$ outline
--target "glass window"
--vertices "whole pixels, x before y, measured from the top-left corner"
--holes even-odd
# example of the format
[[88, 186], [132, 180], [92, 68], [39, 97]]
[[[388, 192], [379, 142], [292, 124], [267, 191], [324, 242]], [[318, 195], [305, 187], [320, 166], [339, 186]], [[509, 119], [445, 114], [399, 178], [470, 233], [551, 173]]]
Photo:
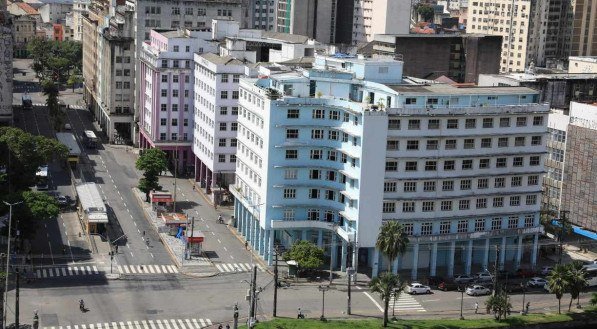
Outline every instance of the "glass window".
[[419, 141], [417, 140], [407, 140], [407, 150], [418, 150], [419, 146]]
[[502, 117], [501, 119], [500, 117], [500, 127], [510, 127], [510, 118], [506, 117]]
[[483, 128], [493, 128], [493, 118], [483, 118]]
[[508, 217], [508, 227], [509, 229], [513, 229], [518, 227], [518, 217], [516, 216], [512, 216]]
[[415, 161], [407, 161], [406, 163], [405, 170], [408, 171], [417, 171], [417, 162]]
[[450, 170], [454, 170], [455, 168], [455, 161], [453, 160], [446, 160], [445, 162], [444, 160], [444, 165], [443, 169], [446, 171]]
[[440, 124], [440, 120], [438, 119], [429, 119], [428, 122], [428, 129], [432, 130], [435, 129], [439, 129]]
[[421, 226], [421, 235], [430, 235], [434, 232], [432, 232], [433, 227], [433, 223], [423, 223]]
[[457, 232], [460, 233], [464, 233], [468, 231], [468, 220], [459, 220], [458, 223], [457, 228]]
[[503, 177], [496, 177], [494, 181], [494, 187], [497, 188], [501, 188], [505, 187], [505, 178]]
[[543, 117], [541, 116], [535, 116], [533, 119], [533, 125], [535, 126], [539, 126], [543, 125]]
[[283, 195], [284, 199], [292, 199], [296, 198], [296, 189], [290, 188], [286, 188], [288, 189], [284, 189]]
[[437, 140], [427, 140], [427, 144], [426, 149], [429, 150], [438, 150], [439, 141]]
[[446, 180], [442, 182], [442, 191], [453, 191], [454, 189], [454, 181], [448, 180]]
[[391, 130], [399, 130], [400, 128], [400, 120], [398, 119], [389, 119], [388, 124], [388, 129]]
[[534, 185], [538, 185], [539, 176], [535, 175], [531, 175], [533, 176], [528, 176], [527, 181], [527, 185], [531, 186]]
[[503, 197], [494, 197], [493, 200], [493, 207], [503, 207], [503, 201], [504, 201]]
[[394, 213], [395, 211], [395, 202], [383, 202], [383, 213]]
[[441, 223], [440, 221], [440, 226], [439, 233], [442, 234], [449, 234], [450, 232], [450, 223], [451, 225], [450, 221], [442, 221]]
[[491, 148], [492, 144], [492, 139], [490, 138], [482, 138], [481, 141], [481, 148]]
[[286, 132], [286, 138], [289, 139], [295, 139], [299, 138], [299, 130], [297, 129], [287, 129]]
[[520, 206], [520, 196], [510, 196], [510, 206]]
[[445, 149], [447, 150], [451, 150], [456, 149], [457, 141], [454, 139], [449, 139], [445, 141]]
[[436, 190], [436, 182], [434, 181], [425, 181], [424, 184], [424, 191], [427, 192], [432, 192]]
[[485, 198], [480, 198], [476, 199], [476, 208], [478, 209], [482, 209], [487, 208], [487, 199]]
[[527, 117], [517, 117], [516, 124], [517, 127], [525, 127], [527, 124]]
[[477, 188], [480, 189], [487, 189], [488, 187], [488, 179], [486, 178], [479, 178], [477, 182]]
[[466, 119], [465, 124], [465, 128], [468, 129], [475, 129], [476, 127], [476, 119], [472, 118], [470, 119]]
[[449, 129], [458, 129], [458, 119], [448, 119], [447, 122], [446, 128]]
[[436, 171], [437, 169], [437, 161], [426, 161], [425, 166], [425, 171]]
[[526, 198], [526, 205], [535, 205], [537, 202], [537, 195], [527, 195]]
[[287, 118], [290, 119], [298, 119], [299, 117], [299, 110], [297, 109], [288, 109], [287, 112]]
[[419, 130], [420, 128], [420, 120], [416, 119], [410, 119], [408, 122], [408, 129], [411, 130]]
[[466, 210], [470, 209], [470, 200], [459, 200], [459, 210]]
[[386, 145], [387, 150], [399, 150], [399, 141], [397, 140], [387, 140]]
[[286, 169], [284, 173], [284, 178], [288, 180], [293, 180], [297, 179], [298, 174], [298, 170], [296, 169]]
[[462, 161], [462, 169], [464, 170], [468, 170], [473, 168], [473, 160], [471, 159], [466, 159]]
[[414, 212], [415, 210], [415, 202], [411, 201], [406, 201], [404, 202], [403, 203], [403, 207], [402, 211], [405, 212]]
[[513, 166], [515, 167], [519, 167], [523, 166], [523, 162], [524, 158], [522, 157], [514, 157], [513, 160]]
[[501, 229], [502, 225], [502, 219], [499, 217], [493, 217], [491, 221], [491, 230], [496, 230]]
[[408, 181], [409, 182], [404, 182], [404, 192], [416, 192], [417, 188], [417, 184], [416, 182]]
[[471, 188], [472, 180], [470, 179], [464, 179], [460, 181], [460, 190], [470, 190]]
[[441, 201], [441, 210], [444, 211], [451, 211], [452, 209], [452, 202], [451, 200], [447, 200], [445, 201]]
[[474, 149], [475, 145], [475, 140], [473, 139], [464, 139], [464, 148], [467, 149]]
[[386, 161], [385, 170], [388, 171], [397, 171], [398, 167], [398, 162], [396, 161]]
[[285, 158], [288, 159], [298, 159], [298, 150], [286, 150], [285, 154]]
[[483, 158], [479, 160], [479, 168], [482, 169], [486, 169], [490, 167], [490, 159], [488, 158]]
[[498, 139], [498, 147], [508, 147], [508, 141], [509, 141], [508, 137], [501, 137], [499, 138]]
[[496, 168], [505, 168], [507, 165], [507, 158], [497, 158], [496, 161]]
[[475, 222], [475, 232], [480, 232], [485, 230], [485, 220], [483, 219], [476, 219]]
[[397, 188], [397, 186], [396, 182], [384, 182], [384, 192], [396, 192]]

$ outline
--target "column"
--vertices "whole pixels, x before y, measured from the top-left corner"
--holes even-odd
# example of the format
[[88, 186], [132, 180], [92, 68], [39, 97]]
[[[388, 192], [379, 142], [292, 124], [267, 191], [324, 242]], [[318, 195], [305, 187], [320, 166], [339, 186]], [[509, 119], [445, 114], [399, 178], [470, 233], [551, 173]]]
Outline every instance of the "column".
[[348, 253], [347, 242], [343, 240], [342, 239], [341, 248], [341, 271], [344, 272], [346, 271], [347, 253]]
[[268, 243], [267, 262], [268, 266], [274, 265], [273, 264], [274, 249], [275, 231], [272, 229], [270, 229], [267, 234], [268, 238]]
[[473, 240], [469, 240], [468, 242], [466, 258], [466, 266], [465, 273], [468, 275], [472, 274], [471, 273], [472, 260], [473, 244]]
[[324, 230], [320, 229], [318, 231], [317, 246], [320, 248], [324, 247], [323, 246], [323, 231]]
[[301, 237], [301, 231], [299, 230], [295, 230], [293, 236], [293, 241], [294, 239], [293, 243], [299, 240], [301, 240], [300, 235]]
[[531, 265], [533, 269], [535, 269], [537, 264], [538, 245], [539, 234], [535, 234], [533, 240], [533, 244], [531, 258]]
[[270, 240], [269, 242], [270, 236], [270, 230], [265, 230], [264, 228], [263, 233], [264, 231], [263, 248], [263, 256], [264, 260], [268, 262], [269, 265], [269, 254], [271, 249], [270, 248]]
[[488, 238], [486, 239], [485, 240], [485, 244], [483, 257], [482, 270], [488, 270], [489, 266], [489, 261], [490, 243], [490, 239]]
[[337, 245], [336, 247], [337, 240], [336, 235], [333, 231], [331, 234], [331, 253], [330, 258], [331, 256], [332, 269], [335, 269], [337, 266]]
[[501, 245], [499, 255], [499, 269], [502, 270], [504, 269], [506, 252], [506, 245], [507, 237], [502, 237]]
[[260, 226], [259, 227], [259, 223], [256, 219], [256, 248], [258, 252], [259, 255], [262, 255], [262, 245], [263, 239], [262, 234], [262, 230]]
[[306, 230], [302, 230], [302, 240], [307, 240], [307, 231], [309, 230], [304, 229]]
[[417, 278], [418, 272], [418, 268], [419, 248], [419, 244], [417, 243], [413, 245], [413, 257], [411, 274], [411, 278], [414, 280], [418, 279]]
[[518, 240], [516, 258], [516, 264], [517, 268], [520, 267], [521, 262], [522, 258], [523, 244], [523, 238], [524, 236], [520, 235], [522, 236], [518, 236]]
[[375, 247], [373, 251], [372, 264], [372, 277], [376, 277], [378, 276], [379, 268], [379, 250], [376, 248]]
[[251, 230], [251, 236], [250, 240], [252, 248], [255, 249], [256, 247], [256, 239], [257, 231], [256, 233], [257, 228], [256, 221], [251, 213], [249, 213], [249, 217]]
[[436, 275], [437, 257], [438, 247], [438, 243], [432, 243], [431, 250], [431, 256], [430, 254], [431, 259], [430, 264], [430, 274], [431, 276], [435, 276]]
[[448, 260], [448, 276], [449, 278], [453, 278], [454, 276], [454, 260], [455, 254], [456, 242], [451, 240], [450, 245]]
[[393, 262], [392, 267], [392, 272], [393, 274], [397, 274], [399, 266], [399, 259], [403, 256], [399, 255]]

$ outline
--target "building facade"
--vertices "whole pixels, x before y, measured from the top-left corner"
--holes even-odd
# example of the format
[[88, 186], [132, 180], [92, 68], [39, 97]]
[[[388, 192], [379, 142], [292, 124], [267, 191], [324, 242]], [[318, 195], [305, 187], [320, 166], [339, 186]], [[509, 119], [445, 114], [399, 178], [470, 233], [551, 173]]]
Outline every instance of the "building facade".
[[282, 32], [307, 36], [323, 43], [332, 44], [336, 43], [335, 38], [337, 15], [337, 0], [278, 0], [277, 19], [277, 32]]
[[26, 58], [28, 55], [27, 47], [27, 43], [36, 37], [37, 25], [37, 20], [34, 16], [25, 15], [21, 16], [16, 16], [13, 18], [14, 32], [14, 58]]
[[2, 57], [0, 60], [0, 126], [5, 125], [11, 125], [13, 121], [12, 95], [13, 83], [13, 36], [12, 17], [8, 12], [6, 6], [6, 2], [0, 2], [0, 45], [2, 45]]
[[189, 172], [193, 170], [194, 159], [192, 151], [193, 131], [194, 124], [193, 113], [194, 86], [195, 82], [194, 67], [194, 53], [217, 52], [217, 42], [211, 41], [212, 32], [207, 28], [192, 30], [152, 30], [150, 37], [150, 42], [144, 43], [140, 58], [140, 71], [143, 78], [140, 82], [141, 95], [140, 103], [144, 107], [140, 110], [139, 123], [139, 142], [141, 148], [158, 148], [166, 152], [173, 169], [183, 173]]
[[275, 244], [287, 249], [295, 240], [310, 240], [326, 250], [332, 266], [344, 270], [348, 266], [370, 269], [373, 276], [389, 265], [374, 246], [382, 221], [396, 220], [403, 224], [410, 239], [409, 250], [392, 265], [392, 271], [407, 271], [414, 280], [422, 274], [451, 276], [460, 272], [469, 274], [476, 270], [486, 269], [497, 258], [500, 268], [535, 266], [537, 257], [541, 186], [543, 173], [548, 105], [538, 103], [538, 93], [528, 88], [486, 88], [482, 87], [458, 88], [447, 85], [412, 85], [402, 81], [402, 62], [385, 59], [372, 60], [316, 56], [313, 70], [275, 75], [254, 79], [240, 79], [236, 186], [230, 189], [235, 197], [235, 225], [242, 235], [264, 259], [271, 263]]
[[[243, 4], [245, 7], [246, 15], [243, 17], [244, 21], [241, 25], [246, 29], [259, 29], [269, 31], [276, 31], [277, 11], [279, 7], [279, 0], [248, 0]], [[243, 22], [240, 19], [239, 22]]]
[[356, 0], [353, 7], [352, 32], [352, 45], [357, 46], [362, 45], [373, 40], [375, 34], [408, 34], [410, 29], [411, 17], [411, 0]]
[[66, 18], [66, 13], [72, 12], [73, 8], [73, 0], [42, 0], [43, 4], [38, 10], [44, 23], [63, 23]]
[[570, 56], [597, 56], [597, 5], [594, 0], [575, 0], [573, 7], [573, 19], [572, 34], [570, 44]]
[[73, 0], [73, 39], [76, 41], [82, 41], [83, 37], [83, 16], [87, 13], [91, 0]]

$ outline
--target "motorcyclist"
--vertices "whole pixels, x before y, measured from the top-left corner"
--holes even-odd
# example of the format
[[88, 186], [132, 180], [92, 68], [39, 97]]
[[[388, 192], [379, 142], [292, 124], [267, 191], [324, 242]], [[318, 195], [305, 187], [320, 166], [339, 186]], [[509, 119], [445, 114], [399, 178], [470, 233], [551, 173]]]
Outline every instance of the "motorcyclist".
[[80, 310], [84, 310], [85, 308], [84, 302], [82, 298], [79, 302], [80, 304]]
[[218, 221], [219, 223], [223, 223], [223, 219], [221, 215], [218, 216]]

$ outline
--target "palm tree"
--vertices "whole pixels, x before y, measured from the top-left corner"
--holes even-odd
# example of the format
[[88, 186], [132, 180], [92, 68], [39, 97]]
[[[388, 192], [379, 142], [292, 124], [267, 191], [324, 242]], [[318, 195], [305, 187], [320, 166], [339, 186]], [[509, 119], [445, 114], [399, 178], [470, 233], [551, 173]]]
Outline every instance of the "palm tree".
[[580, 304], [579, 300], [581, 292], [585, 291], [588, 286], [588, 281], [586, 277], [586, 271], [583, 266], [583, 262], [575, 261], [567, 266], [567, 274], [568, 289], [571, 296], [569, 307], [568, 311], [570, 312], [572, 303], [574, 299], [577, 299], [577, 307], [580, 308]]
[[556, 265], [547, 277], [548, 281], [547, 285], [550, 292], [556, 295], [556, 297], [558, 300], [558, 314], [561, 314], [561, 299], [567, 290], [569, 285], [567, 280], [568, 272], [567, 266], [563, 265]]
[[396, 221], [386, 221], [381, 227], [376, 242], [376, 246], [380, 251], [383, 254], [389, 259], [388, 270], [390, 273], [393, 261], [400, 255], [401, 255], [406, 251], [409, 240], [402, 225]]
[[370, 290], [374, 293], [378, 293], [384, 305], [384, 309], [383, 326], [387, 328], [388, 319], [388, 315], [389, 301], [393, 295], [396, 299], [400, 294], [405, 286], [404, 282], [400, 280], [399, 276], [390, 272], [386, 272], [377, 277], [372, 279], [369, 284]]

